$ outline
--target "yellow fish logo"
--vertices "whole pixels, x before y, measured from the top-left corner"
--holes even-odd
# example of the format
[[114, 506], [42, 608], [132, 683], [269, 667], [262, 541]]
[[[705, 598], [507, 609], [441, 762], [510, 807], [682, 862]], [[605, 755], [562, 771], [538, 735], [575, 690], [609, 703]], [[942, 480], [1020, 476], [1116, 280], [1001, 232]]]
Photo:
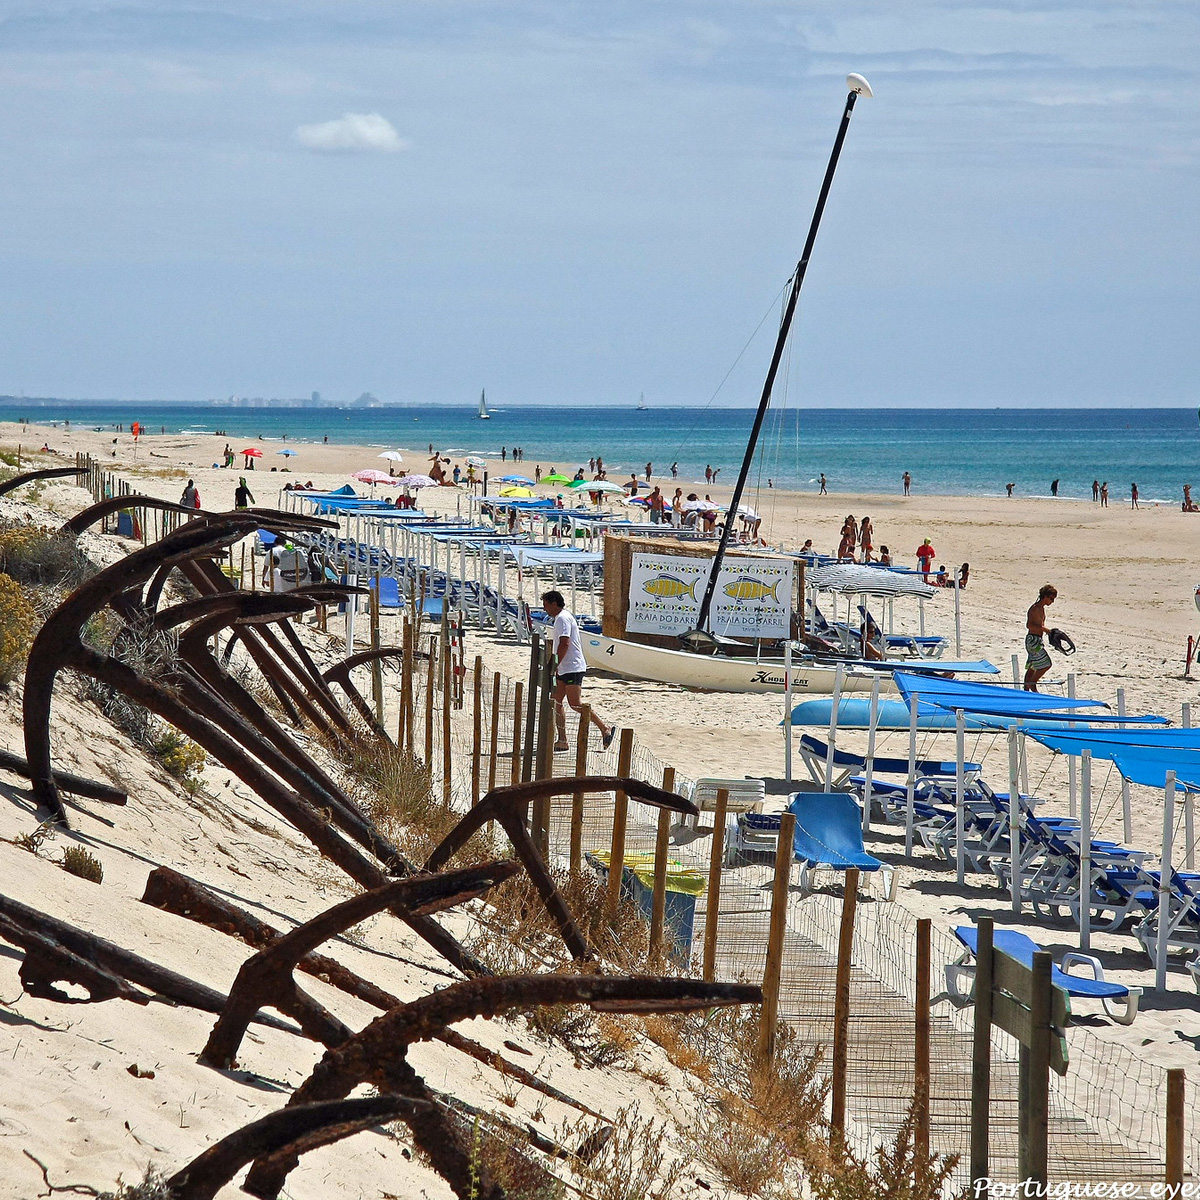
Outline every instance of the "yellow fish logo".
[[779, 604], [776, 592], [779, 585], [779, 581], [769, 586], [758, 579], [751, 577], [744, 576], [736, 579], [723, 588], [723, 592], [732, 599], [738, 601], [753, 601], [762, 600], [769, 596], [774, 603]]
[[695, 603], [695, 594], [696, 580], [689, 584], [678, 578], [663, 574], [643, 584], [643, 591], [652, 596], [660, 599], [680, 597], [687, 594]]

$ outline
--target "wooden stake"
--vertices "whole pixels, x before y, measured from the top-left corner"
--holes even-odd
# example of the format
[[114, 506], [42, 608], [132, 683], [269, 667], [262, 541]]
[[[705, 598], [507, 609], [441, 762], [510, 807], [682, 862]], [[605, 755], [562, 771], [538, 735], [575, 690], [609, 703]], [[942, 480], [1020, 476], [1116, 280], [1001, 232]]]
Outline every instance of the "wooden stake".
[[428, 770], [433, 771], [433, 719], [437, 656], [437, 636], [431, 636], [427, 661], [425, 688], [425, 764]]
[[[649, 941], [649, 951], [652, 961], [661, 949], [665, 915], [666, 883], [669, 847], [669, 836], [671, 817], [670, 810], [659, 810], [657, 827]], [[662, 785], [663, 791], [674, 791], [675, 768], [669, 766], [664, 769]]]
[[489, 791], [495, 788], [496, 784], [499, 728], [499, 715], [501, 696], [501, 674], [495, 671], [493, 677], [492, 698], [490, 720], [490, 734], [488, 772], [488, 781], [487, 786]]
[[1184, 1148], [1185, 1144], [1185, 1096], [1186, 1074], [1184, 1069], [1177, 1068], [1167, 1070], [1166, 1154], [1165, 1182], [1169, 1186], [1179, 1187], [1183, 1184], [1185, 1164]]
[[[378, 651], [381, 647], [381, 638], [379, 592], [380, 578], [377, 570], [375, 577], [375, 586], [370, 595], [370, 629], [372, 649]], [[384, 718], [384, 705], [382, 671], [382, 661], [376, 657], [371, 664], [372, 693], [378, 722], [382, 725]]]
[[858, 868], [849, 868], [846, 873], [842, 911], [835, 985], [834, 1032], [832, 1066], [832, 1104], [831, 1129], [835, 1138], [844, 1143], [845, 1131], [848, 1059], [849, 999], [854, 926], [859, 876]]
[[1044, 1191], [1033, 1192], [1028, 1189], [1029, 1184], [1045, 1188], [1047, 1181], [1048, 1153], [1048, 1122], [1052, 956], [1048, 952], [1038, 951], [1033, 954], [1033, 976], [1029, 1016], [1031, 1044], [1027, 1049], [1023, 1044], [1019, 1050], [1018, 1143], [1018, 1184], [1026, 1184], [1026, 1194], [1044, 1195]]
[[483, 737], [482, 714], [482, 657], [478, 655], [474, 659], [473, 698], [473, 735], [472, 758], [472, 805], [478, 804], [480, 796], [482, 741]]
[[443, 654], [442, 700], [442, 754], [443, 800], [447, 807], [451, 804], [451, 774], [452, 756], [451, 733], [451, 709], [453, 701], [453, 666], [451, 654], [447, 652]]
[[974, 1035], [972, 1065], [970, 1148], [969, 1163], [973, 1194], [980, 1195], [989, 1174], [991, 1033], [993, 984], [993, 918], [980, 918], [978, 922], [975, 987]]
[[[583, 868], [582, 842], [584, 811], [584, 797], [582, 793], [575, 793], [572, 798], [570, 837], [570, 869], [574, 874]], [[587, 775], [587, 769], [591, 720], [591, 710], [589, 705], [583, 704], [581, 709], [577, 734], [575, 769], [576, 778]]]
[[[607, 910], [610, 918], [615, 917], [619, 904], [625, 854], [626, 827], [628, 812], [628, 795], [623, 791], [616, 791], [615, 798], [608, 883]], [[633, 729], [625, 728], [621, 732], [617, 771], [618, 777], [628, 777], [631, 766], [633, 745]]]
[[[758, 1050], [760, 1061], [769, 1062], [773, 1057], [776, 1035], [790, 876], [794, 850], [795, 814], [786, 812], [781, 815], [780, 829], [776, 852], [769, 931], [763, 982], [763, 1001], [760, 1011]], [[714, 829], [714, 853], [719, 840]]]
[[518, 784], [521, 780], [522, 752], [522, 723], [524, 682], [516, 681], [514, 689], [513, 734], [510, 784]]
[[713, 820], [714, 830], [711, 845], [707, 886], [706, 909], [702, 955], [702, 978], [706, 981], [714, 980], [720, 900], [721, 874], [724, 853], [723, 836], [719, 837], [716, 830], [724, 828], [728, 803], [728, 789], [720, 789], [717, 794]]
[[931, 920], [922, 917], [917, 923], [915, 1021], [914, 1062], [914, 1150], [918, 1171], [924, 1171], [928, 1163], [930, 1124], [930, 1013], [931, 986]]

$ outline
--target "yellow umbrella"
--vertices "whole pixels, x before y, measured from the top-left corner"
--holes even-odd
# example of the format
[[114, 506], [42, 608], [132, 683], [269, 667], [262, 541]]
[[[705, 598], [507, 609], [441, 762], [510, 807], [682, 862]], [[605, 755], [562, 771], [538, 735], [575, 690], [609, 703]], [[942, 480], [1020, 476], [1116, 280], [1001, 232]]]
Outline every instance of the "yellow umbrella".
[[532, 498], [534, 494], [529, 488], [518, 486], [514, 486], [501, 489], [498, 494], [501, 498]]

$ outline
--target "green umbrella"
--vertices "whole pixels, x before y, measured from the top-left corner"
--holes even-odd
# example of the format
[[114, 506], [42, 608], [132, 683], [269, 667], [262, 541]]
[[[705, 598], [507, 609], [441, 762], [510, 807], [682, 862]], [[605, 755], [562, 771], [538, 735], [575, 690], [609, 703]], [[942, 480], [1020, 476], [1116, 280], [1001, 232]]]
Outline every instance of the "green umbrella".
[[567, 477], [556, 473], [543, 476], [541, 480], [542, 483], [557, 484], [565, 484], [569, 485], [572, 481]]

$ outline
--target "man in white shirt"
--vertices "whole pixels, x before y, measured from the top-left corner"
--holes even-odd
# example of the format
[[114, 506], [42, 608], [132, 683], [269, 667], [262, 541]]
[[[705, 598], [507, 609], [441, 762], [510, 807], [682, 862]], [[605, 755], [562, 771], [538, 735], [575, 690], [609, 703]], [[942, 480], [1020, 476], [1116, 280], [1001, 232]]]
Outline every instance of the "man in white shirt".
[[[571, 749], [567, 740], [564, 698], [577, 713], [581, 711], [581, 696], [583, 679], [587, 669], [577, 623], [566, 607], [563, 595], [557, 589], [542, 593], [541, 600], [546, 612], [554, 621], [552, 638], [556, 660], [556, 685], [554, 693], [556, 730], [557, 734], [555, 751], [565, 751]], [[591, 720], [601, 731], [603, 748], [608, 749], [615, 735], [616, 727], [606, 723], [591, 709]]]

